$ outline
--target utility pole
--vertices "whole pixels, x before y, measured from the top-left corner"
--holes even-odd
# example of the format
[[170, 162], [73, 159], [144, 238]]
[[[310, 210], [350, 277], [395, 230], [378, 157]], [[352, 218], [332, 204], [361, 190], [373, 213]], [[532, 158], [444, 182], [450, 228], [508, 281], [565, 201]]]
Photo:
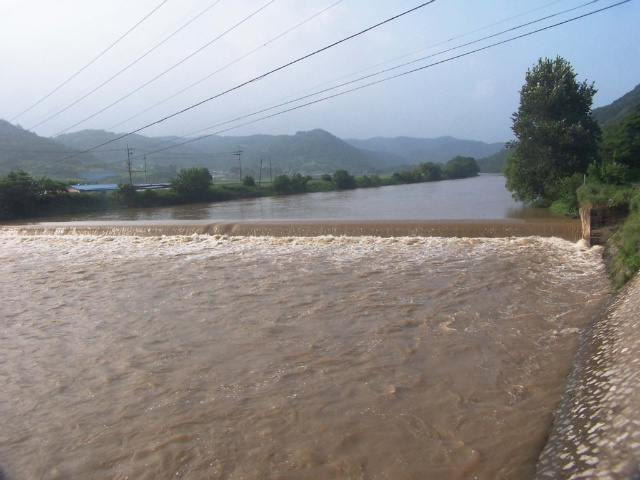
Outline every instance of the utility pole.
[[270, 178], [270, 184], [272, 185], [273, 180], [272, 175], [271, 161], [271, 157], [269, 157], [269, 162]]
[[130, 182], [131, 185], [133, 185], [132, 179], [131, 160], [131, 156], [133, 153], [134, 148], [129, 148], [128, 143], [127, 145], [127, 164]]
[[242, 183], [242, 174], [241, 157], [243, 152], [240, 148], [240, 146], [238, 146], [238, 150], [233, 154], [238, 156], [239, 166], [240, 183]]
[[262, 186], [261, 185], [262, 168], [263, 163], [263, 159], [261, 158], [260, 164], [259, 181], [258, 187]]
[[148, 185], [147, 178], [147, 170], [146, 155], [143, 156], [144, 162], [144, 174], [145, 184]]

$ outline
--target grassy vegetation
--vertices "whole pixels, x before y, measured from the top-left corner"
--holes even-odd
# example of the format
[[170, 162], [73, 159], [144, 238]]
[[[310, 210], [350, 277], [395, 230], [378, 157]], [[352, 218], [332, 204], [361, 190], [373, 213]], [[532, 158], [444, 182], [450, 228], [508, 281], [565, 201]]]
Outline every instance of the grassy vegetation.
[[629, 214], [624, 223], [619, 226], [606, 244], [604, 257], [607, 265], [607, 271], [614, 287], [618, 289], [634, 276], [640, 269], [640, 190], [636, 189], [628, 204], [629, 210]]

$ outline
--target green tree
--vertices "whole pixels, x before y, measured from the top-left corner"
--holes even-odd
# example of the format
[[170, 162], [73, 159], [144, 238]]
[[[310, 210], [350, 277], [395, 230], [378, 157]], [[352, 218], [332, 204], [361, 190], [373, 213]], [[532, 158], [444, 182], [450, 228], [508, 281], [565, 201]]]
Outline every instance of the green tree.
[[601, 152], [603, 163], [614, 162], [626, 165], [632, 169], [640, 169], [640, 103], [637, 103], [631, 110], [622, 120], [611, 125], [603, 127]]
[[282, 174], [275, 177], [272, 182], [272, 186], [275, 191], [281, 194], [286, 194], [291, 192], [291, 180], [288, 175]]
[[254, 177], [250, 175], [247, 175], [242, 178], [242, 185], [248, 187], [255, 187], [256, 185], [255, 179]]
[[333, 175], [333, 181], [338, 189], [353, 189], [357, 186], [356, 182], [355, 177], [351, 175], [345, 170], [336, 170]]
[[536, 66], [527, 71], [524, 84], [520, 92], [520, 107], [512, 116], [513, 123], [512, 127], [516, 140], [506, 143], [512, 151], [507, 158], [504, 174], [506, 178], [506, 186], [516, 200], [537, 204], [548, 203], [554, 199], [551, 195], [558, 180], [576, 173], [585, 173], [589, 164], [597, 158], [600, 127], [590, 114], [593, 97], [597, 90], [586, 82], [579, 83], [571, 65], [560, 56], [553, 60], [540, 58]]
[[135, 207], [140, 206], [140, 199], [137, 191], [135, 186], [129, 183], [124, 184], [120, 184], [117, 189], [114, 193], [114, 195], [118, 202], [129, 207]]
[[440, 165], [432, 162], [426, 162], [419, 165], [423, 178], [427, 181], [438, 181], [442, 179], [442, 169]]
[[43, 195], [44, 192], [39, 182], [22, 170], [11, 171], [5, 176], [0, 178], [0, 219], [8, 219], [25, 218], [34, 214], [39, 197]]
[[323, 181], [328, 182], [332, 182], [333, 180], [332, 175], [330, 174], [322, 174], [320, 178]]
[[211, 194], [212, 176], [209, 170], [203, 167], [193, 167], [186, 169], [181, 169], [177, 176], [171, 180], [170, 187], [173, 191], [184, 199], [190, 201], [207, 200]]
[[296, 173], [291, 177], [290, 182], [291, 191], [299, 193], [303, 192], [307, 190], [307, 185], [310, 178], [309, 176], [304, 176], [300, 173]]
[[448, 178], [453, 179], [467, 178], [477, 176], [480, 170], [478, 165], [473, 157], [467, 157], [457, 156], [445, 164], [443, 170], [444, 175]]

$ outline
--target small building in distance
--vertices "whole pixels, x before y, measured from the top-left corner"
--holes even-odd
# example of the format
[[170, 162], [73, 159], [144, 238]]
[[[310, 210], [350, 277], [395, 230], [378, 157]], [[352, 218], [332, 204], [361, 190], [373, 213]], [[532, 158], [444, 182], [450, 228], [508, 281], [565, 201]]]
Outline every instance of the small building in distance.
[[117, 190], [118, 186], [117, 184], [94, 184], [90, 185], [69, 185], [66, 190], [71, 193], [76, 193], [81, 192], [85, 193], [94, 192], [106, 193], [110, 191], [114, 191]]

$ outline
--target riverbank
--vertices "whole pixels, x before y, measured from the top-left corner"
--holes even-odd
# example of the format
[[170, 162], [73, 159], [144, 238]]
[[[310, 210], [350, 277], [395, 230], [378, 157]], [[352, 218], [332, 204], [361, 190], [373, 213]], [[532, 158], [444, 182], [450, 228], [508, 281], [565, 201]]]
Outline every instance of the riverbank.
[[538, 464], [537, 479], [571, 479], [594, 478], [623, 479], [640, 478], [640, 277], [636, 275], [617, 295], [602, 314], [595, 318], [584, 332], [575, 366], [560, 408], [556, 415], [549, 439]]

